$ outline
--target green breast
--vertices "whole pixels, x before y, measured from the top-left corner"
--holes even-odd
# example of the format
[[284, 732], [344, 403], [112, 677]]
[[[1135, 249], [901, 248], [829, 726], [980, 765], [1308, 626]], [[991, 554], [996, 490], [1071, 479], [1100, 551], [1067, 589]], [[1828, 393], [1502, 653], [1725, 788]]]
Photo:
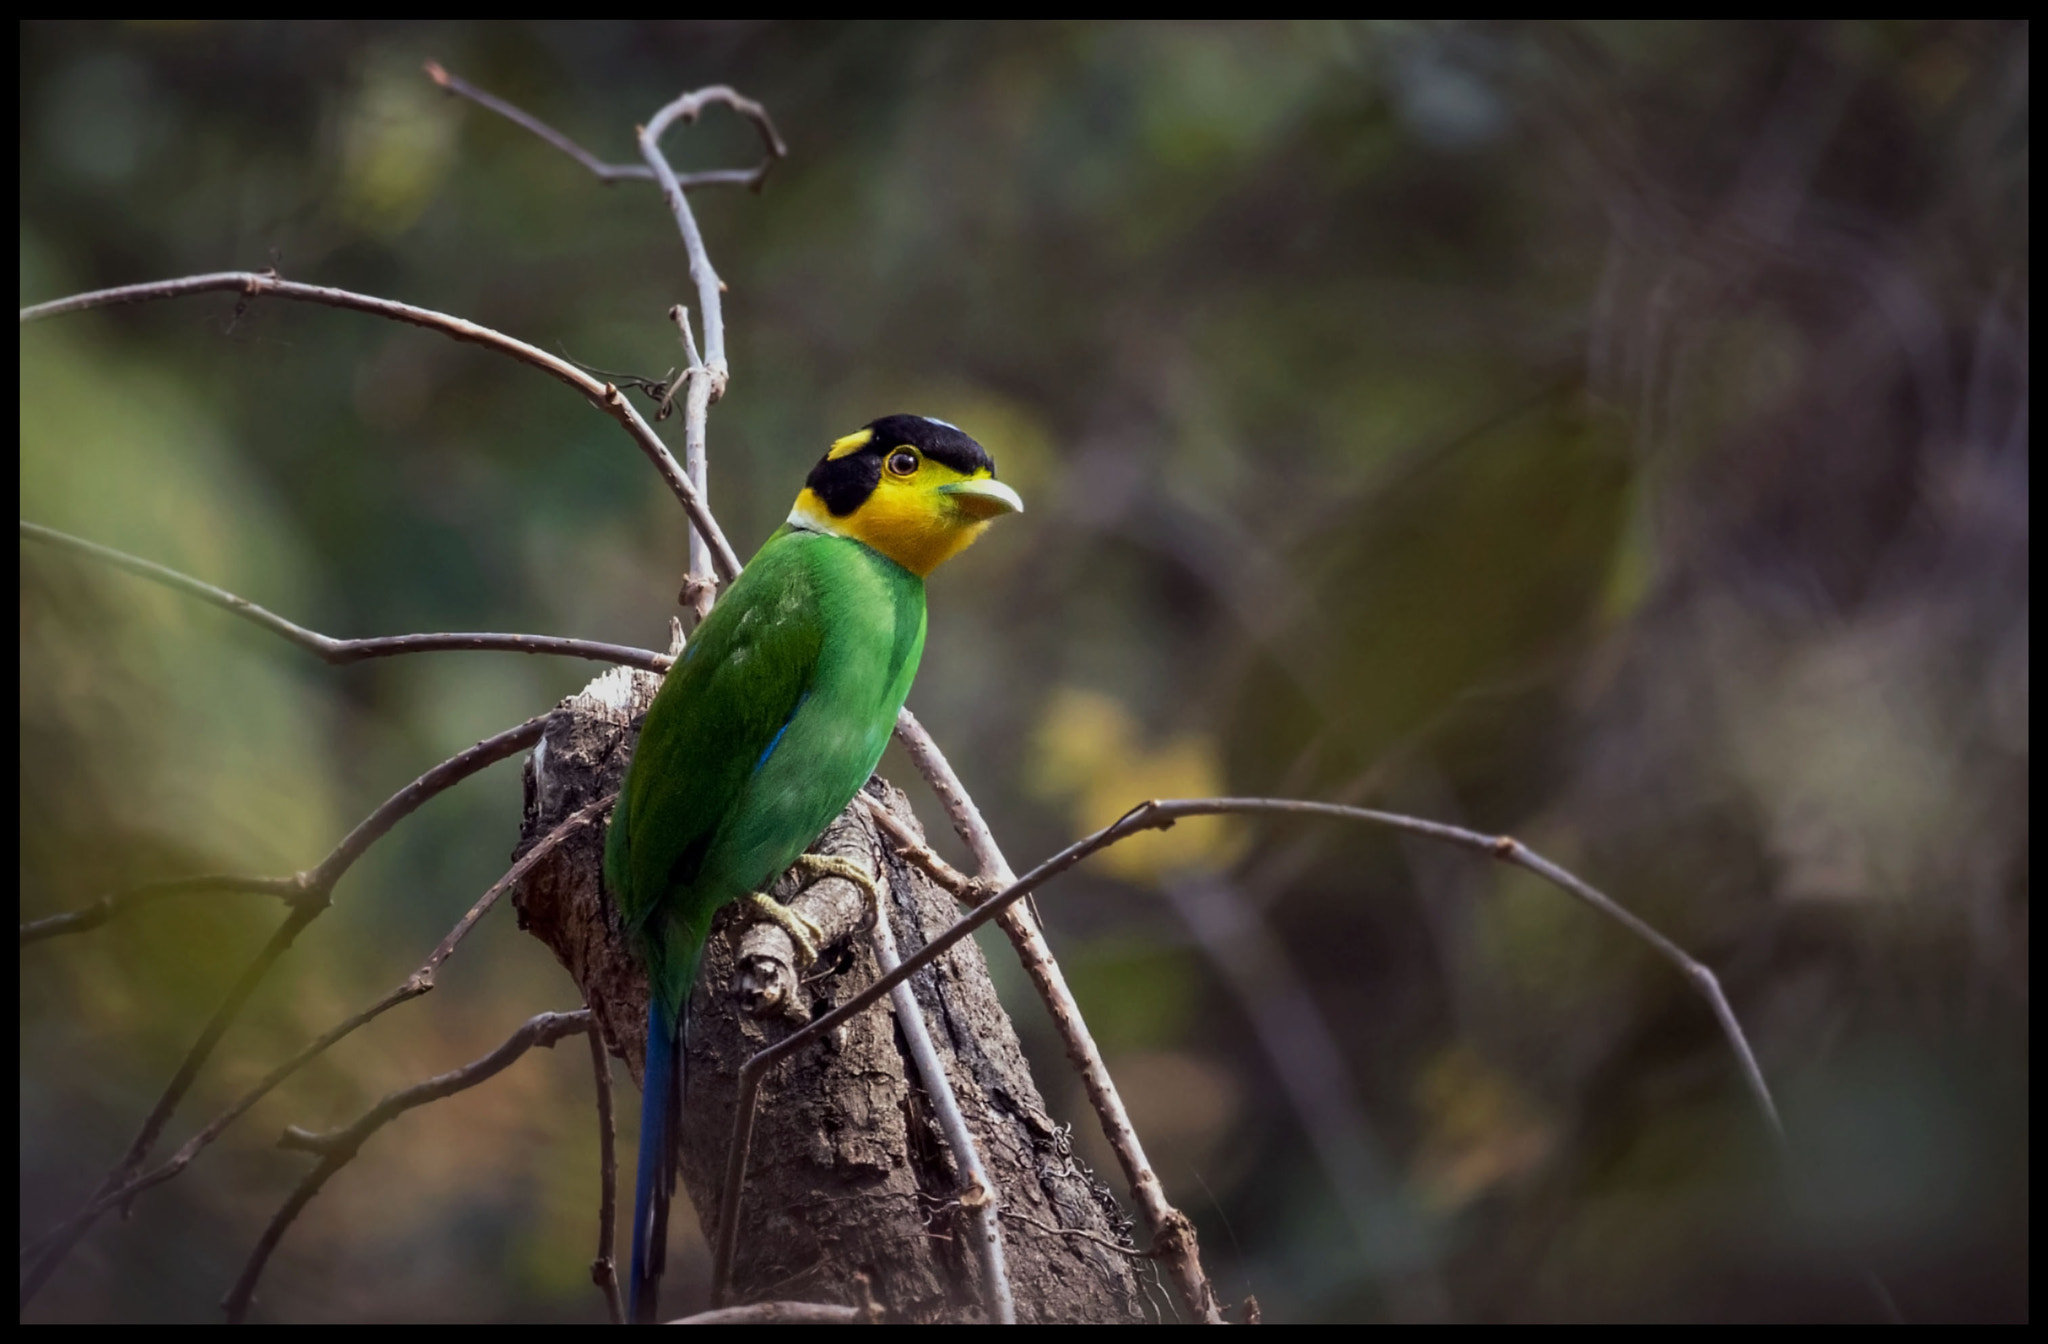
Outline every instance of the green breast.
[[693, 635], [647, 714], [607, 840], [606, 881], [661, 984], [667, 946], [700, 944], [719, 905], [767, 884], [816, 838], [874, 770], [914, 676], [926, 633], [923, 580], [856, 541], [785, 528], [770, 538]]
[[789, 603], [784, 619], [815, 623], [821, 634], [815, 672], [789, 712], [786, 730], [762, 752], [718, 840], [705, 874], [730, 897], [759, 888], [788, 867], [843, 809], [877, 766], [915, 675], [926, 634], [924, 581], [857, 541], [795, 531], [775, 543], [792, 550], [809, 575], [802, 610]]

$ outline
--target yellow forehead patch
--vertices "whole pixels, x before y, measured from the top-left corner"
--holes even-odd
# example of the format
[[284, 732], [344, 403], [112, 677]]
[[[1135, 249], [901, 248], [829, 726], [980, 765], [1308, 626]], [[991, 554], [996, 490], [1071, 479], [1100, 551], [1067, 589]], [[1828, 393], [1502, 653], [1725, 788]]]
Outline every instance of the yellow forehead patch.
[[865, 428], [855, 433], [836, 440], [831, 444], [826, 460], [837, 460], [865, 448], [874, 438], [873, 430]]

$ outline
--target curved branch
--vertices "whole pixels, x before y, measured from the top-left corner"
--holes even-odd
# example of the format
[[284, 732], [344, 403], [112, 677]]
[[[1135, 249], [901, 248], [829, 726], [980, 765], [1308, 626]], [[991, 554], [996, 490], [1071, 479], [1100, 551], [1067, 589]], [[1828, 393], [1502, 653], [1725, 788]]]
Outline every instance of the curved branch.
[[[929, 940], [919, 951], [838, 1006], [754, 1055], [741, 1069], [722, 1200], [716, 1264], [729, 1265], [737, 1236], [737, 1204], [751, 1144], [754, 1113], [761, 1081], [770, 1067], [874, 1004], [896, 986], [1038, 888], [1100, 850], [1148, 830], [1167, 829], [1183, 818], [1218, 815], [1310, 816], [1366, 823], [1448, 843], [1533, 872], [1620, 924], [1672, 964], [1707, 1001], [1738, 1062], [1740, 1070], [1782, 1158], [1788, 1153], [1782, 1121], [1746, 1038], [1714, 974], [1654, 928], [1587, 883], [1508, 836], [1492, 836], [1413, 817], [1336, 804], [1266, 798], [1211, 798], [1144, 801], [1114, 822], [1057, 853]], [[1165, 1247], [1154, 1247], [1171, 1259], [1179, 1236], [1192, 1237], [1192, 1229], [1177, 1212]]]
[[302, 627], [247, 599], [157, 563], [23, 519], [19, 524], [21, 538], [79, 554], [193, 597], [244, 618], [337, 666], [383, 657], [437, 651], [497, 651], [568, 656], [665, 672], [671, 659], [654, 651], [596, 641], [523, 634], [437, 632], [351, 639], [333, 637]]
[[304, 1177], [267, 1226], [238, 1279], [222, 1303], [230, 1324], [243, 1323], [259, 1277], [288, 1227], [334, 1174], [351, 1161], [370, 1136], [405, 1112], [475, 1086], [497, 1075], [533, 1047], [550, 1047], [567, 1036], [593, 1030], [594, 1015], [586, 1008], [568, 1012], [546, 1012], [529, 1019], [493, 1052], [465, 1066], [385, 1097], [352, 1125], [320, 1135], [288, 1128], [278, 1146], [320, 1154], [321, 1161]]
[[[427, 61], [424, 67], [429, 78], [451, 94], [461, 96], [513, 122], [576, 160], [606, 184], [625, 179], [654, 180], [654, 171], [646, 164], [616, 164], [604, 162], [565, 135], [529, 113], [449, 73], [435, 61]], [[753, 169], [719, 169], [680, 175], [677, 180], [684, 189], [715, 185], [745, 186], [758, 191], [774, 161], [788, 154], [763, 109], [749, 102], [749, 111], [735, 107], [754, 121], [768, 147], [768, 156]]]
[[729, 376], [725, 351], [721, 296], [725, 287], [712, 266], [680, 181], [658, 146], [663, 134], [677, 121], [693, 124], [706, 106], [717, 104], [728, 106], [753, 123], [761, 135], [769, 156], [762, 169], [788, 152], [764, 107], [724, 85], [710, 86], [679, 97], [660, 109], [645, 127], [637, 129], [639, 148], [674, 213], [688, 255], [691, 277], [697, 289], [704, 330], [704, 362], [711, 376], [713, 401], [723, 394]]
[[356, 311], [437, 331], [453, 339], [482, 346], [539, 369], [583, 394], [591, 402], [620, 423], [655, 467], [706, 540], [722, 577], [728, 580], [737, 574], [741, 564], [696, 490], [665, 445], [614, 384], [599, 381], [566, 360], [487, 327], [440, 312], [339, 289], [287, 281], [274, 272], [235, 271], [188, 276], [79, 294], [20, 309], [22, 323], [103, 307], [168, 299], [209, 292], [236, 292], [248, 299], [265, 295]]

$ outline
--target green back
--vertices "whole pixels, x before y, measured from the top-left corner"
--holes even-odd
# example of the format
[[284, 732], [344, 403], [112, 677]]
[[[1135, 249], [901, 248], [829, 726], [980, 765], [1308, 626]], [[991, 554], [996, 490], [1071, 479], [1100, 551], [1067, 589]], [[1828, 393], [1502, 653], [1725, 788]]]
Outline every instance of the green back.
[[926, 633], [923, 580], [858, 542], [784, 527], [770, 538], [694, 633], [646, 716], [608, 836], [606, 882], [648, 964], [651, 984], [672, 1019], [688, 990], [712, 917], [722, 904], [766, 885], [792, 863], [846, 805], [876, 767], [914, 676]]

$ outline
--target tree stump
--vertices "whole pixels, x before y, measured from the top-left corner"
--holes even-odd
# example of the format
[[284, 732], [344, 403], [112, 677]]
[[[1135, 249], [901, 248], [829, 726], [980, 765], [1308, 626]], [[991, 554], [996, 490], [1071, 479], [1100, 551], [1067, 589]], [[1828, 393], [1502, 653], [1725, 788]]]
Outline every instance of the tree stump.
[[[731, 1301], [806, 1300], [864, 1306], [870, 1292], [893, 1322], [986, 1320], [982, 1273], [959, 1197], [964, 1187], [886, 1000], [779, 1066], [764, 1080], [743, 1199]], [[1020, 1322], [1139, 1322], [1148, 1318], [1138, 1255], [1115, 1197], [1070, 1155], [1066, 1131], [1048, 1116], [975, 943], [967, 939], [911, 981], [931, 1035], [1002, 1203], [1001, 1228]], [[799, 891], [786, 874], [773, 893], [821, 925], [829, 937], [820, 962], [799, 972], [787, 934], [737, 904], [720, 913], [692, 997], [681, 1146], [682, 1178], [714, 1244], [739, 1069], [751, 1055], [870, 984], [877, 974], [862, 893], [834, 877]], [[603, 829], [593, 825], [563, 843], [513, 894], [522, 927], [548, 945], [580, 986], [610, 1049], [641, 1079], [647, 988], [601, 880]], [[576, 810], [616, 789], [659, 676], [620, 667], [561, 703], [525, 767], [525, 817], [515, 858]], [[953, 898], [900, 858], [856, 800], [811, 849], [855, 859], [880, 876], [892, 925], [905, 958], [955, 918]], [[876, 776], [865, 790], [912, 828], [919, 826], [905, 796]]]

